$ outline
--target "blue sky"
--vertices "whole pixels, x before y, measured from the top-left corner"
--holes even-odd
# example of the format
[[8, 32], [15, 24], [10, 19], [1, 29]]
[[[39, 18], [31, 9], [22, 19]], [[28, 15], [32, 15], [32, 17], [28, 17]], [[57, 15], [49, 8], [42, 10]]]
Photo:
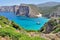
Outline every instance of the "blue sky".
[[2, 6], [9, 5], [7, 6], [12, 5], [18, 5], [22, 3], [29, 4], [38, 4], [48, 2], [52, 1], [50, 2], [54, 1], [52, 2], [60, 2], [60, 0], [0, 0], [0, 6]]

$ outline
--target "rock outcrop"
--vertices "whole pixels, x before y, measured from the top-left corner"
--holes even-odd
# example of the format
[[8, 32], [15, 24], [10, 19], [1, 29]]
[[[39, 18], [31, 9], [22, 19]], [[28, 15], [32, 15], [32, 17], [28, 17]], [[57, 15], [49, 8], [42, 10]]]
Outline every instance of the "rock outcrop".
[[42, 16], [38, 10], [37, 11], [37, 7], [36, 7], [32, 5], [33, 6], [25, 4], [21, 4], [19, 7], [19, 8], [16, 13], [16, 15], [21, 15], [29, 17], [41, 17]]
[[47, 34], [50, 33], [56, 33], [60, 32], [60, 19], [50, 19], [49, 22], [48, 21], [40, 31]]

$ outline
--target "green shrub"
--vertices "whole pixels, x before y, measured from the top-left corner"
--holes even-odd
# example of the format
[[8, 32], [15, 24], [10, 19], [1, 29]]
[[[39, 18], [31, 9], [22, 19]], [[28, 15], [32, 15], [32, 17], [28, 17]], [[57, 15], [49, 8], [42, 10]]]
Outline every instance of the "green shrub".
[[60, 24], [56, 25], [57, 28], [54, 30], [54, 33], [56, 33], [60, 32]]

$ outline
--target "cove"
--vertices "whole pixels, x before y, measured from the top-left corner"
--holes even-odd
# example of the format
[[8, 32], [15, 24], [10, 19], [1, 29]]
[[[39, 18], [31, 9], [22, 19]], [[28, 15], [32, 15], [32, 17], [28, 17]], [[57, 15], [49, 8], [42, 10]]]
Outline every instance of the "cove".
[[[26, 30], [40, 30], [42, 26], [43, 28], [44, 24], [48, 22], [50, 20], [48, 19], [43, 17], [35, 18], [31, 18], [23, 16], [17, 16], [13, 13], [9, 12], [0, 12], [0, 16], [3, 16], [9, 19], [10, 20], [14, 21], [14, 22]], [[36, 23], [39, 22], [39, 24]]]

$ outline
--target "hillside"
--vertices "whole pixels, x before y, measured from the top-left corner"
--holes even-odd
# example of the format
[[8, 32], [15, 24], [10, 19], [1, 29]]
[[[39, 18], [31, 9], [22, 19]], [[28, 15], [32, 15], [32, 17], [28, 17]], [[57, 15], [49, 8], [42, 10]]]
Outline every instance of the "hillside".
[[55, 5], [57, 6], [47, 7], [39, 7], [40, 10], [43, 15], [43, 16], [47, 17], [51, 17], [49, 18], [53, 17], [51, 16], [55, 17], [53, 16], [57, 17], [55, 16], [60, 17], [60, 5]]
[[0, 16], [0, 40], [44, 40], [46, 39], [39, 36], [33, 36], [32, 34], [31, 38], [28, 34], [28, 32], [23, 29], [19, 26], [13, 22], [2, 16]]
[[39, 7], [54, 7], [52, 6], [60, 5], [60, 2], [45, 2], [47, 3], [43, 3], [36, 5]]
[[59, 9], [60, 5], [60, 2], [48, 2], [44, 3], [35, 5], [38, 7], [41, 14], [46, 17], [51, 17], [49, 16], [53, 17], [50, 15], [54, 15], [52, 14], [57, 15], [55, 14], [59, 15], [58, 14], [60, 15], [59, 13], [60, 9], [59, 11], [60, 7]]

